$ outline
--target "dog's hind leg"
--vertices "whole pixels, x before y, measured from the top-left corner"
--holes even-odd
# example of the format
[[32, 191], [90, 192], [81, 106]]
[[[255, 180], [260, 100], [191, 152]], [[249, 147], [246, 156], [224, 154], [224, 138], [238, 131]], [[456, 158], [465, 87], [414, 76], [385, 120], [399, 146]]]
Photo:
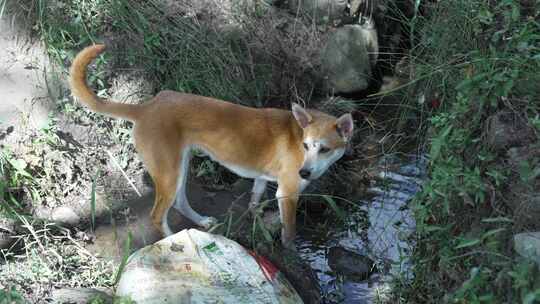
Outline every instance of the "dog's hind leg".
[[168, 236], [173, 233], [169, 227], [167, 218], [168, 212], [174, 200], [176, 186], [177, 174], [174, 170], [164, 170], [165, 172], [161, 171], [159, 175], [151, 173], [155, 184], [155, 200], [153, 208], [151, 212], [151, 217], [153, 225], [159, 230], [161, 231], [164, 236]]
[[218, 221], [212, 217], [203, 216], [193, 210], [189, 204], [186, 193], [186, 186], [188, 177], [189, 169], [189, 164], [191, 157], [191, 149], [187, 147], [182, 152], [182, 154], [177, 183], [176, 196], [174, 207], [177, 210], [196, 224], [205, 228], [209, 228]]
[[249, 204], [249, 208], [255, 208], [258, 206], [261, 199], [266, 189], [267, 184], [266, 180], [260, 178], [256, 178], [253, 185], [251, 197]]

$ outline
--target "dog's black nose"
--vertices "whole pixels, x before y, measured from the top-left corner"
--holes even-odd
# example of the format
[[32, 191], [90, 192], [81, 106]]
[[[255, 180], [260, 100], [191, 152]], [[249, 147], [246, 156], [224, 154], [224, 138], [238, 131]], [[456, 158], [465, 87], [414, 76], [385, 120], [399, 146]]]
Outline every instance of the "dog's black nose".
[[307, 179], [309, 178], [311, 173], [310, 171], [305, 169], [301, 169], [299, 172], [299, 174], [303, 179]]

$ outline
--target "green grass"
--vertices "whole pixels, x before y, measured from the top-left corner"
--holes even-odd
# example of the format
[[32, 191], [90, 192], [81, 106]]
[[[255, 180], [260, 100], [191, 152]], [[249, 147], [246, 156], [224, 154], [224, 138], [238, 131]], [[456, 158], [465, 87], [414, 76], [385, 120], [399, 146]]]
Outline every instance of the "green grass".
[[5, 148], [5, 149], [0, 150], [0, 200], [0, 214], [2, 214], [12, 218], [15, 217], [25, 209], [25, 207], [21, 200], [25, 195], [36, 196], [36, 189], [38, 186], [32, 174], [28, 172], [26, 162], [22, 159], [16, 157], [9, 149]]
[[10, 287], [12, 288], [0, 289], [0, 304], [18, 304], [27, 303], [27, 302], [14, 287]]
[[540, 275], [535, 265], [518, 257], [512, 249], [512, 234], [536, 227], [524, 227], [505, 204], [505, 186], [515, 177], [505, 160], [506, 156], [492, 149], [486, 141], [486, 122], [489, 116], [503, 110], [519, 114], [533, 124], [539, 113], [540, 79], [538, 72], [540, 68], [540, 26], [538, 22], [538, 2], [532, 16], [527, 16], [525, 8], [517, 1], [467, 1], [455, 0], [435, 3], [428, 18], [417, 20], [419, 40], [411, 52], [416, 75], [415, 91], [440, 99], [440, 106], [433, 111], [429, 120], [427, 142], [430, 159], [429, 179], [413, 204], [417, 224], [414, 275], [413, 282], [398, 282], [399, 298], [405, 303], [532, 303], [539, 300]]
[[[384, 107], [396, 112], [386, 117], [393, 131], [411, 133], [392, 137], [417, 136], [419, 148], [427, 150], [430, 156], [429, 180], [412, 205], [417, 223], [414, 280], [396, 280], [396, 298], [403, 303], [532, 303], [540, 300], [540, 276], [534, 265], [516, 256], [512, 249], [512, 234], [528, 229], [504, 204], [506, 185], [517, 178], [526, 183], [537, 178], [536, 159], [514, 171], [505, 164], [505, 155], [490, 148], [485, 141], [487, 118], [503, 109], [524, 116], [528, 124], [540, 132], [539, 102], [540, 98], [540, 37], [538, 4], [535, 11], [523, 7], [526, 1], [508, 0], [499, 1], [461, 0], [440, 1], [430, 4], [419, 0], [415, 2], [415, 15], [407, 24], [412, 45], [409, 55], [413, 78], [396, 93], [399, 104], [389, 104]], [[91, 68], [89, 81], [101, 97], [110, 94], [110, 80], [119, 74], [142, 77], [154, 93], [164, 89], [195, 93], [260, 107], [271, 94], [264, 88], [272, 79], [271, 65], [254, 64], [246, 41], [236, 32], [219, 33], [177, 13], [171, 13], [160, 1], [100, 0], [72, 0], [58, 1], [36, 0], [0, 0], [0, 15], [7, 14], [22, 19], [35, 36], [43, 41], [49, 55], [59, 67], [58, 79], [65, 78], [67, 69], [76, 53], [91, 43], [106, 42], [110, 48]], [[65, 265], [93, 270], [92, 262], [71, 252], [64, 253], [68, 260], [57, 264], [55, 250], [64, 256], [63, 245], [76, 246], [63, 234], [51, 231], [48, 226], [30, 231], [24, 236], [26, 255], [22, 273], [10, 272], [16, 282], [44, 280], [58, 280], [71, 283], [78, 277], [57, 277]], [[5, 149], [0, 155], [0, 189], [3, 211], [15, 216], [24, 213], [23, 194], [35, 201], [48, 194], [39, 183], [45, 180], [54, 180], [55, 172], [35, 168]], [[114, 122], [89, 114], [92, 121], [117, 144], [130, 147], [126, 123]], [[111, 285], [118, 279], [122, 266], [115, 277], [107, 265], [98, 265], [103, 278], [82, 271], [87, 284]], [[68, 96], [70, 92], [65, 88], [57, 103], [63, 113], [77, 120], [86, 115]], [[53, 121], [35, 140], [36, 147], [60, 145]], [[271, 242], [273, 238], [256, 215], [249, 228], [253, 240]], [[321, 196], [340, 220], [345, 223], [346, 214], [332, 196]], [[358, 110], [359, 101], [332, 102], [329, 108], [344, 110]], [[215, 176], [218, 169], [212, 163], [201, 163], [196, 171]], [[238, 231], [231, 215], [222, 227], [226, 236]], [[6, 298], [16, 301], [17, 291], [9, 290], [0, 293], [0, 302]], [[53, 250], [38, 254], [35, 247], [43, 243]], [[427, 6], [427, 16], [419, 15], [419, 4]], [[95, 205], [95, 183], [92, 183], [91, 207]], [[62, 237], [64, 242], [53, 242]]]
[[[224, 34], [195, 23], [194, 19], [185, 17], [178, 13], [174, 13], [160, 1], [97, 0], [87, 1], [80, 0], [56, 1], [35, 0], [37, 1], [21, 1], [20, 6], [27, 8], [29, 15], [36, 19], [34, 29], [43, 40], [50, 56], [59, 64], [67, 68], [74, 55], [84, 47], [92, 44], [106, 42], [110, 47], [103, 58], [97, 60], [97, 72], [91, 74], [90, 81], [100, 92], [107, 88], [102, 76], [110, 75], [112, 67], [122, 67], [120, 71], [134, 71], [142, 75], [156, 91], [167, 89], [210, 96], [238, 102], [245, 102], [246, 98], [255, 98], [262, 95], [259, 91], [260, 84], [266, 81], [267, 73], [262, 73], [266, 67], [259, 65], [248, 65], [246, 46], [234, 33]], [[252, 77], [251, 70], [256, 70], [257, 80]], [[251, 104], [262, 101], [254, 99]]]

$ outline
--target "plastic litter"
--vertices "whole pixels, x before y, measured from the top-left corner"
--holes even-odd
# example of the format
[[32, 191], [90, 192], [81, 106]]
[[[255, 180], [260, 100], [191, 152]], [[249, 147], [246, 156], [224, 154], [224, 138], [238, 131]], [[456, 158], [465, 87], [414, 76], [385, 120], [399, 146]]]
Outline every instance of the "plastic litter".
[[116, 296], [128, 296], [139, 304], [146, 303], [189, 303], [193, 304], [202, 303], [267, 303], [292, 304], [303, 303], [300, 297], [280, 271], [265, 258], [248, 251], [236, 242], [219, 235], [215, 235], [194, 229], [182, 231], [141, 249], [131, 255], [117, 287]]

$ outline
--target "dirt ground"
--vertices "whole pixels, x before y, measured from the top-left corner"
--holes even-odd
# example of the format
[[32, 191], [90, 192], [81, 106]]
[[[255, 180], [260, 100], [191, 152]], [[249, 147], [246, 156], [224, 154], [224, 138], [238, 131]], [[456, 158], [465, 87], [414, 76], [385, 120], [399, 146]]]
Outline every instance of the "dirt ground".
[[[110, 216], [98, 220], [98, 224], [94, 234], [94, 241], [85, 247], [91, 252], [103, 257], [117, 261], [121, 259], [128, 234], [132, 235], [131, 251], [138, 249], [155, 242], [162, 238], [150, 222], [150, 213], [153, 205], [154, 193], [148, 193], [137, 199], [131, 200], [124, 203], [125, 209], [116, 216], [112, 222]], [[246, 180], [240, 180], [230, 189], [217, 190], [209, 191], [197, 183], [189, 183], [187, 193], [191, 206], [198, 212], [203, 215], [211, 216], [221, 219], [232, 209], [236, 212], [242, 212], [247, 209], [251, 183]], [[173, 232], [179, 231], [190, 228], [200, 228], [172, 208], [169, 214], [169, 224]]]
[[0, 104], [0, 128], [4, 129], [13, 126], [15, 132], [20, 133], [22, 128], [39, 128], [46, 124], [52, 105], [50, 101], [45, 79], [49, 66], [48, 60], [40, 43], [36, 41], [29, 41], [27, 37], [10, 24], [9, 20], [0, 19], [0, 90], [2, 97]]

